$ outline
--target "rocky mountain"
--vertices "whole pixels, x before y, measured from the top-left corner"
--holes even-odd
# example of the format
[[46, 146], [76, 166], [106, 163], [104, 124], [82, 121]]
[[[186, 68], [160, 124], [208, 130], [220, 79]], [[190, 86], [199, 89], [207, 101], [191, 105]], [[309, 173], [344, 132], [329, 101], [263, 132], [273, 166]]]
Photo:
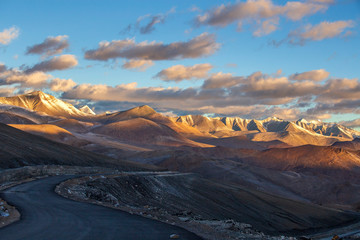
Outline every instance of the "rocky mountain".
[[[321, 141], [320, 145], [330, 145], [338, 141], [349, 141], [360, 136], [360, 132], [348, 128], [337, 124], [326, 123], [319, 121], [308, 121], [304, 119], [300, 119], [296, 121], [289, 121], [273, 117], [262, 120], [250, 119], [245, 119], [238, 117], [218, 117], [212, 118], [199, 115], [190, 115], [175, 117], [166, 117], [158, 113], [150, 107], [145, 105], [124, 111], [107, 114], [102, 114], [96, 115], [88, 106], [84, 106], [79, 109], [68, 103], [40, 91], [30, 93], [11, 97], [0, 97], [0, 114], [5, 112], [9, 115], [2, 114], [2, 118], [9, 123], [30, 123], [29, 121], [40, 123], [46, 123], [59, 117], [68, 119], [73, 118], [86, 122], [97, 122], [102, 125], [127, 120], [138, 118], [146, 119], [166, 126], [179, 133], [191, 138], [200, 137], [210, 137], [217, 138], [232, 137], [242, 135], [250, 135], [249, 139], [253, 141], [267, 141], [280, 140], [284, 139], [283, 133], [289, 133], [294, 138], [317, 138], [328, 139], [325, 141]], [[310, 142], [305, 141], [285, 140], [285, 143], [296, 146], [306, 144], [312, 144], [316, 141], [311, 140]], [[41, 114], [46, 114], [50, 119], [39, 121]], [[18, 115], [18, 120], [15, 119], [16, 116], [10, 114]], [[281, 133], [280, 135], [272, 133]], [[257, 133], [256, 137], [252, 136]]]
[[325, 123], [320, 121], [308, 121], [304, 119], [300, 119], [296, 121], [290, 121], [284, 120], [274, 117], [267, 118], [263, 120], [249, 119], [243, 119], [239, 117], [221, 117], [211, 118], [199, 115], [188, 115], [172, 118], [176, 122], [180, 122], [185, 123], [203, 132], [215, 134], [222, 131], [233, 132], [231, 131], [240, 132], [254, 131], [261, 132], [305, 132], [311, 134], [339, 137], [350, 139], [360, 136], [360, 132], [354, 130], [338, 124]]

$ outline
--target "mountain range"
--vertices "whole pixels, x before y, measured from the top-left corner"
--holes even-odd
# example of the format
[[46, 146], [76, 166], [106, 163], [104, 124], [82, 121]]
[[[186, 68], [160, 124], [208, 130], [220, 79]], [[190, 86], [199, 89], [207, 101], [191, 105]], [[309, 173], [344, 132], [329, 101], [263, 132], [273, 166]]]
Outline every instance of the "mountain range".
[[[208, 179], [234, 185], [262, 191], [267, 193], [300, 201], [311, 202], [338, 208], [353, 209], [360, 208], [360, 197], [356, 194], [360, 189], [360, 132], [338, 124], [325, 123], [318, 120], [308, 121], [304, 119], [289, 121], [273, 117], [262, 120], [250, 119], [243, 119], [239, 117], [209, 117], [198, 115], [171, 117], [166, 116], [145, 105], [133, 108], [129, 110], [110, 113], [96, 114], [87, 106], [79, 108], [40, 91], [11, 97], [0, 97], [0, 122], [23, 131], [40, 136], [52, 141], [78, 148], [82, 151], [98, 153], [119, 161], [127, 161], [150, 164], [171, 170], [197, 173]], [[26, 142], [30, 135], [22, 140]]]
[[[338, 124], [325, 123], [318, 120], [309, 121], [302, 119], [295, 121], [289, 121], [273, 117], [262, 120], [250, 119], [243, 119], [239, 117], [219, 117], [211, 118], [199, 115], [190, 115], [175, 117], [168, 117], [158, 113], [150, 107], [145, 105], [128, 110], [113, 113], [95, 114], [88, 106], [84, 106], [79, 109], [68, 103], [40, 91], [11, 97], [0, 97], [0, 116], [3, 123], [26, 124], [43, 123], [57, 125], [61, 122], [62, 128], [66, 129], [63, 119], [71, 119], [73, 124], [77, 123], [78, 127], [90, 124], [89, 132], [107, 135], [114, 135], [118, 138], [123, 138], [122, 134], [119, 129], [128, 130], [132, 133], [136, 130], [149, 132], [148, 136], [141, 138], [138, 134], [134, 134], [133, 142], [147, 141], [145, 137], [154, 137], [150, 132], [154, 131], [160, 137], [158, 141], [162, 139], [168, 139], [167, 143], [177, 145], [193, 146], [199, 144], [192, 141], [207, 142], [210, 138], [221, 139], [231, 138], [238, 139], [244, 137], [253, 142], [260, 142], [281, 141], [291, 146], [297, 146], [309, 144], [318, 145], [330, 145], [334, 143], [352, 140], [360, 136], [360, 132], [354, 130]], [[218, 145], [213, 140], [211, 145]]]

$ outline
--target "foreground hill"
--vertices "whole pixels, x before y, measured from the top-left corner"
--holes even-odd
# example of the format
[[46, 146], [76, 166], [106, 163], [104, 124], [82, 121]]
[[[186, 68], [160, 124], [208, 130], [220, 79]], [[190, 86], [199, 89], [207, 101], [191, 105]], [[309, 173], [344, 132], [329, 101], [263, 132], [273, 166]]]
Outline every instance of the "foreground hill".
[[249, 223], [257, 229], [269, 234], [280, 234], [303, 235], [308, 232], [324, 228], [329, 228], [353, 221], [357, 219], [357, 215], [327, 208], [312, 204], [295, 201], [278, 197], [258, 191], [209, 181], [194, 174], [173, 174], [165, 173], [134, 175], [130, 174], [114, 175], [103, 178], [85, 178], [78, 180], [71, 180], [65, 183], [67, 189], [63, 192], [76, 199], [99, 201], [116, 206], [130, 206], [150, 214], [164, 213], [184, 219], [188, 221], [196, 219], [227, 220], [232, 219], [232, 221]]
[[349, 150], [360, 151], [360, 138], [356, 138], [352, 141], [342, 142], [337, 142], [332, 145], [333, 146], [339, 148], [341, 148]]
[[294, 148], [276, 148], [265, 150], [238, 149], [226, 147], [200, 148], [191, 148], [172, 150], [165, 150], [139, 153], [129, 156], [128, 160], [144, 163], [154, 164], [161, 167], [176, 171], [197, 173], [206, 178], [216, 181], [259, 190], [276, 195], [301, 201], [312, 202], [338, 208], [358, 209], [360, 205], [360, 157], [359, 151], [350, 151], [334, 147], [308, 145]]

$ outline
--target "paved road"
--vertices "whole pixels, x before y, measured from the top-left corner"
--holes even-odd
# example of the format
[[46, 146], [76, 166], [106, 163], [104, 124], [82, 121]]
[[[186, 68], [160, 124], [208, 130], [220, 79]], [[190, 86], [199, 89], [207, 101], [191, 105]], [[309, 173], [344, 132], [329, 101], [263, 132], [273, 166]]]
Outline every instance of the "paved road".
[[56, 194], [53, 190], [57, 184], [69, 178], [69, 176], [56, 176], [30, 182], [19, 185], [6, 190], [1, 196], [12, 205], [16, 206], [20, 210], [22, 220], [0, 229], [0, 239], [13, 240], [20, 239], [33, 240], [65, 240], [96, 239], [107, 240], [105, 239], [128, 240], [161, 240], [170, 239], [170, 234], [179, 234], [181, 240], [196, 240], [202, 239], [184, 229], [117, 210], [87, 203], [82, 203], [66, 199]]

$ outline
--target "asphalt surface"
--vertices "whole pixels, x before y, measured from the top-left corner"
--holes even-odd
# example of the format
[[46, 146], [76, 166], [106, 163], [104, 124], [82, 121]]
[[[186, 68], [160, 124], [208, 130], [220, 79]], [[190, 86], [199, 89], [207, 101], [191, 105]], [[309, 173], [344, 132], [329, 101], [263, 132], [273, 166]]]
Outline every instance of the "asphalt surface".
[[33, 240], [52, 240], [59, 239], [63, 240], [98, 239], [104, 240], [108, 239], [125, 240], [161, 240], [170, 239], [170, 234], [178, 234], [181, 240], [197, 240], [201, 238], [181, 228], [121, 211], [87, 203], [78, 202], [64, 198], [55, 193], [54, 189], [57, 184], [71, 177], [67, 176], [57, 176], [42, 179], [22, 184], [5, 190], [1, 195], [1, 197], [20, 211], [21, 215], [21, 220], [5, 227], [0, 229], [0, 239], [13, 240], [20, 239]]

